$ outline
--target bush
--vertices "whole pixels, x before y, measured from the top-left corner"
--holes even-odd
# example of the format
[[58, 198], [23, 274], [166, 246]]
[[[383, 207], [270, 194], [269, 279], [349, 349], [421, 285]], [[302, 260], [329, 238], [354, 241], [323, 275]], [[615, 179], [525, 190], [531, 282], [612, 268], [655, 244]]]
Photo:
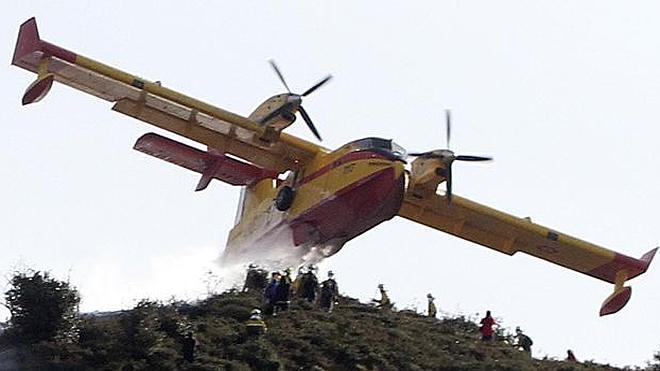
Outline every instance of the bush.
[[19, 343], [31, 344], [43, 341], [49, 341], [53, 340], [69, 342], [77, 341], [78, 331], [77, 325], [78, 319], [78, 305], [80, 301], [80, 297], [76, 289], [70, 287], [68, 282], [59, 281], [50, 277], [48, 272], [28, 271], [26, 272], [16, 272], [10, 281], [10, 288], [5, 294], [5, 306], [9, 309], [11, 316], [8, 333], [11, 339]]

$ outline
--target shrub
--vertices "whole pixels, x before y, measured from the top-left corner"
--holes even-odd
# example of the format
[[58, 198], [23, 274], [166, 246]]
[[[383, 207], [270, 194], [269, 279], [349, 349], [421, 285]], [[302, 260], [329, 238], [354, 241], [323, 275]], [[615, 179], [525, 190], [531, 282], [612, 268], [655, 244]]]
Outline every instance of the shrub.
[[53, 340], [69, 342], [77, 341], [78, 331], [77, 325], [78, 319], [78, 305], [80, 301], [80, 297], [76, 289], [70, 287], [69, 283], [57, 280], [50, 277], [48, 272], [28, 271], [26, 272], [16, 272], [10, 281], [10, 288], [5, 294], [5, 305], [11, 313], [10, 325], [8, 335], [15, 341], [19, 343], [33, 344], [42, 341], [49, 341]]

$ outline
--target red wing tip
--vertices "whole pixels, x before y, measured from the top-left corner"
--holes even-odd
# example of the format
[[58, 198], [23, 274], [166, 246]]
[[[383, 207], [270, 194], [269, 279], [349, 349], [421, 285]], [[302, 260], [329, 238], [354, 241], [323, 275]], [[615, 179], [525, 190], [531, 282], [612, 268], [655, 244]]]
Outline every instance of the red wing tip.
[[630, 299], [632, 291], [631, 287], [627, 286], [610, 295], [603, 303], [599, 312], [600, 316], [610, 315], [615, 313], [622, 309], [627, 303]]
[[40, 49], [40, 39], [35, 16], [26, 21], [20, 26], [19, 33], [12, 61], [12, 64], [17, 65], [21, 58], [35, 51]]
[[653, 259], [658, 249], [658, 246], [650, 251], [644, 254], [640, 259], [640, 260], [644, 262], [646, 266], [647, 269]]
[[36, 17], [32, 17], [30, 18], [21, 24], [21, 29], [23, 26], [30, 25], [30, 27], [33, 23], [35, 28], [36, 28]]

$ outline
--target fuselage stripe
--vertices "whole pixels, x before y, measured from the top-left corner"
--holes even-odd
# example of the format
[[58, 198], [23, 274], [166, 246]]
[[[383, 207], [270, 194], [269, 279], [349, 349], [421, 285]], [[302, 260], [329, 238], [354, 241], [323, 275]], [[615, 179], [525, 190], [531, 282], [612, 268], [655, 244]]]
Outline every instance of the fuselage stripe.
[[383, 159], [388, 160], [387, 158], [380, 154], [366, 150], [362, 151], [351, 152], [337, 159], [326, 165], [309, 175], [303, 178], [298, 184], [299, 186], [307, 183], [317, 178], [342, 165], [353, 161], [372, 158]]

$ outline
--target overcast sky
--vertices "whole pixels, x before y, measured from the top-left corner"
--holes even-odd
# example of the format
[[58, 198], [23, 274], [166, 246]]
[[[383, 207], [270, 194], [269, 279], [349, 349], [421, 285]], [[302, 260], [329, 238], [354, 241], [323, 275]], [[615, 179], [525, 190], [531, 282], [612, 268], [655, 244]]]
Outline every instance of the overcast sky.
[[[239, 189], [216, 182], [204, 192], [194, 193], [198, 175], [131, 150], [134, 141], [152, 127], [110, 110], [111, 104], [58, 84], [40, 104], [22, 108], [19, 97], [35, 75], [9, 65], [20, 23], [36, 15], [42, 39], [238, 113], [248, 115], [262, 100], [284, 90], [266, 62], [274, 57], [294, 91], [302, 91], [330, 72], [336, 78], [304, 101], [307, 109], [330, 149], [367, 135], [391, 138], [411, 151], [444, 147], [443, 108], [453, 109], [452, 149], [461, 154], [493, 155], [496, 161], [487, 164], [457, 163], [454, 167], [454, 190], [457, 194], [635, 257], [659, 245], [657, 211], [660, 206], [660, 157], [656, 155], [660, 117], [660, 4], [653, 1], [598, 1], [541, 1], [313, 2], [309, 1], [197, 2], [84, 2], [5, 2], [0, 18], [0, 41], [7, 63], [0, 70], [0, 116], [3, 130], [0, 136], [0, 273], [8, 278], [13, 270], [28, 267], [67, 278], [81, 291], [83, 311], [129, 308], [142, 298], [198, 298], [207, 290], [204, 271], [219, 273], [215, 262], [232, 227]], [[563, 358], [570, 347], [581, 360], [641, 365], [659, 350], [660, 272], [656, 262], [646, 274], [632, 281], [633, 299], [619, 314], [599, 319], [598, 308], [612, 290], [612, 285], [522, 254], [511, 257], [396, 217], [354, 240], [321, 267], [335, 271], [342, 293], [365, 300], [375, 296], [377, 283], [384, 283], [399, 308], [425, 306], [425, 294], [432, 291], [442, 312], [475, 316], [489, 309], [510, 329], [520, 325], [534, 340], [534, 355]], [[312, 136], [300, 121], [286, 131], [313, 141]], [[0, 320], [9, 317], [3, 307]]]

